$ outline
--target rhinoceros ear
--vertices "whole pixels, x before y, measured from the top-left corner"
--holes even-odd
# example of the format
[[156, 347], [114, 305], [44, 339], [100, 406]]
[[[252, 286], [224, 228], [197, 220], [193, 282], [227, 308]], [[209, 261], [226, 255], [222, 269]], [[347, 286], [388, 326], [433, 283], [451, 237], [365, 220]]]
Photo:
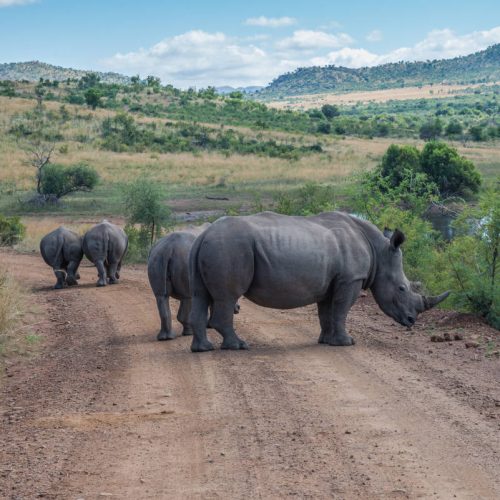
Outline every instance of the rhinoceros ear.
[[393, 231], [387, 227], [385, 227], [383, 233], [384, 236], [388, 239], [390, 239], [392, 237]]
[[390, 240], [390, 244], [393, 249], [395, 250], [399, 248], [401, 244], [405, 241], [405, 237], [404, 233], [397, 229], [395, 229], [395, 230], [391, 236]]

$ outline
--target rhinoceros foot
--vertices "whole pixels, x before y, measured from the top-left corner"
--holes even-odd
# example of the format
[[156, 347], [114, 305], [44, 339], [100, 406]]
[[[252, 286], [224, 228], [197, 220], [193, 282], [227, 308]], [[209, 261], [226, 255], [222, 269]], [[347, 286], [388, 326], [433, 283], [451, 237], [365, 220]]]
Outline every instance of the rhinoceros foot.
[[346, 335], [342, 335], [344, 336], [337, 336], [331, 337], [326, 339], [326, 343], [329, 345], [336, 346], [350, 346], [355, 344], [355, 341], [353, 337]]
[[109, 279], [109, 283], [110, 285], [114, 284], [118, 284], [119, 281], [117, 281], [119, 280], [113, 277], [112, 277], [110, 278]]
[[194, 336], [191, 346], [191, 351], [194, 352], [204, 352], [214, 350], [214, 346], [213, 345], [210, 341], [206, 340], [202, 341], [197, 340]]
[[64, 287], [64, 285], [60, 283], [56, 283], [56, 286], [55, 284], [54, 289], [63, 289]]
[[160, 341], [171, 340], [175, 338], [176, 336], [174, 332], [172, 331], [169, 332], [161, 329], [157, 336], [157, 340]]
[[236, 337], [236, 338], [229, 341], [224, 340], [224, 341], [221, 345], [221, 349], [232, 350], [247, 350], [249, 349], [248, 344], [244, 341]]
[[106, 286], [106, 281], [104, 280], [99, 279], [97, 282], [97, 287], [102, 287]]

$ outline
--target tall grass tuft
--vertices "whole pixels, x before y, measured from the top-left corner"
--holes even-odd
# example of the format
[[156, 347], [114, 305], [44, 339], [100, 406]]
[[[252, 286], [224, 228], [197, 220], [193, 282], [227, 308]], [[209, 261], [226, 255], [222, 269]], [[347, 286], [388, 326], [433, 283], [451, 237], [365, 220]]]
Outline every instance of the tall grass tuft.
[[0, 267], [0, 355], [4, 354], [8, 342], [15, 330], [22, 313], [22, 298], [20, 288], [8, 272], [4, 269]]

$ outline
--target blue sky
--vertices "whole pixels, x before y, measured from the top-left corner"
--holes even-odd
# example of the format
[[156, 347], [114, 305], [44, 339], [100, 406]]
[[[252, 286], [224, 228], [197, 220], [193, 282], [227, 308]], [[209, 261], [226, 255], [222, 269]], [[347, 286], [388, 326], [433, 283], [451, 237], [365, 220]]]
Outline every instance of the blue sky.
[[278, 75], [301, 66], [332, 64], [356, 67], [400, 60], [421, 60], [464, 55], [500, 42], [500, 0], [479, 0], [473, 3], [444, 0], [425, 0], [408, 2], [392, 0], [336, 2], [332, 1], [253, 0], [245, 3], [222, 0], [170, 1], [94, 0], [82, 1], [44, 0], [0, 0], [0, 62], [37, 60], [80, 69], [109, 70], [142, 77], [153, 74], [178, 87], [217, 85], [264, 85]]

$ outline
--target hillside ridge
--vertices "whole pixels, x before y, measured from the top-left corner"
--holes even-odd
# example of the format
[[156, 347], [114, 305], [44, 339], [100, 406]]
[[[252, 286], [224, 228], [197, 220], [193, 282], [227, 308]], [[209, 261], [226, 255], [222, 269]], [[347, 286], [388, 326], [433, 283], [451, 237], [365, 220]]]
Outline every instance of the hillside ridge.
[[359, 90], [370, 90], [439, 83], [482, 83], [500, 81], [500, 44], [495, 44], [484, 50], [467, 55], [453, 58], [411, 62], [403, 61], [355, 69], [336, 65], [303, 67], [279, 76], [257, 94], [258, 98], [278, 97], [329, 92], [345, 92]]

